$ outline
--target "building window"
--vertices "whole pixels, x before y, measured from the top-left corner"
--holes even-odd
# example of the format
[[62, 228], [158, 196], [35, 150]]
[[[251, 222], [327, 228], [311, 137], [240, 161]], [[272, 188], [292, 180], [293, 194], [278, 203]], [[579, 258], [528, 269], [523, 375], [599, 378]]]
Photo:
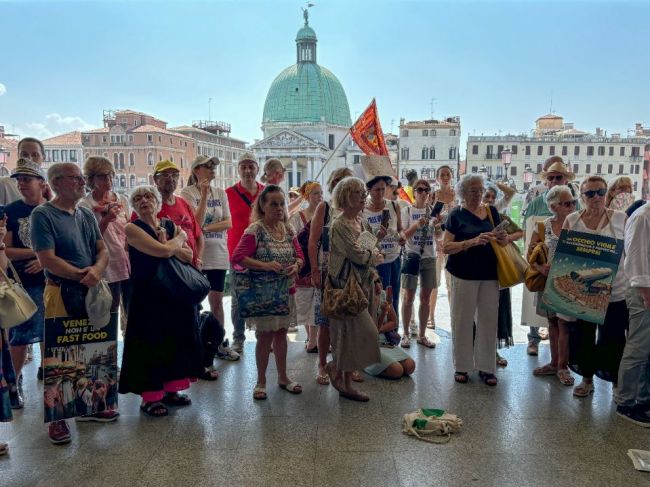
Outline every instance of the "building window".
[[404, 129], [405, 130], [402, 130], [400, 135], [402, 136], [400, 137], [408, 137], [408, 130]]
[[579, 166], [578, 164], [574, 164], [573, 167], [573, 172], [574, 174], [578, 174], [579, 170]]
[[430, 132], [430, 136], [436, 136], [437, 134], [437, 133], [435, 129], [431, 129]]
[[562, 146], [562, 155], [565, 156], [568, 154], [568, 147], [566, 146]]
[[475, 174], [476, 173], [478, 172], [478, 167], [476, 166], [472, 166], [472, 170], [471, 172]]
[[120, 170], [124, 170], [124, 163], [125, 165], [124, 155], [123, 153], [119, 153], [119, 166]]
[[401, 149], [401, 159], [404, 160], [408, 160], [409, 158], [409, 148], [405, 147]]
[[329, 134], [328, 137], [328, 145], [329, 149], [333, 150], [335, 147], [335, 139], [334, 134]]
[[601, 173], [602, 175], [602, 164], [597, 164], [597, 169], [596, 174], [600, 175]]
[[150, 166], [154, 165], [153, 164], [153, 155], [150, 151], [147, 156], [147, 164]]
[[635, 174], [639, 174], [640, 170], [640, 165], [635, 165]]
[[580, 154], [580, 146], [575, 146], [574, 149], [574, 156], [579, 156]]
[[594, 154], [594, 146], [588, 146], [587, 149], [587, 156], [593, 156]]
[[539, 156], [543, 155], [543, 146], [539, 145], [541, 146], [538, 146], [537, 151], [537, 155]]
[[147, 139], [148, 143], [153, 143], [153, 135], [151, 134], [147, 134]]
[[133, 141], [133, 135], [129, 135], [128, 138], [128, 140], [131, 144]]
[[526, 147], [525, 145], [525, 154], [526, 156], [530, 156], [531, 154], [531, 146], [527, 145]]
[[496, 178], [498, 179], [502, 179], [503, 177], [503, 166], [497, 166], [496, 171]]
[[129, 166], [133, 167], [134, 165], [135, 167], [135, 158], [133, 153], [129, 153]]
[[169, 162], [174, 162], [173, 155], [170, 154], [169, 160], [171, 161]]
[[608, 174], [612, 174], [613, 170], [613, 164], [608, 164]]
[[59, 150], [53, 150], [52, 153], [52, 158], [53, 162], [59, 162]]
[[598, 146], [598, 155], [600, 156], [604, 156], [605, 154], [605, 147], [603, 146]]
[[113, 165], [116, 171], [119, 167], [118, 160], [118, 155], [119, 154], [115, 153], [113, 155]]
[[103, 143], [107, 143], [107, 136], [102, 136], [102, 141]]
[[509, 168], [511, 177], [512, 176], [516, 176], [517, 174], [517, 167], [513, 165]]
[[452, 146], [449, 150], [449, 159], [451, 160], [455, 160], [457, 156], [457, 148], [453, 147]]
[[615, 147], [611, 146], [609, 148], [609, 156], [614, 156], [614, 148]]
[[126, 177], [123, 175], [121, 175], [120, 178], [120, 186], [121, 188], [125, 188], [126, 186]]
[[637, 190], [637, 188], [638, 182], [634, 182], [634, 186], [633, 191], [636, 192]]
[[477, 145], [473, 145], [472, 148], [472, 153], [473, 155], [477, 155], [479, 150], [479, 146]]
[[538, 163], [537, 166], [537, 172], [538, 174], [542, 172], [543, 166], [541, 163]]
[[[356, 164], [360, 164], [360, 155], [354, 155], [353, 158], [353, 163]], [[404, 151], [404, 149], [401, 150]]]
[[555, 156], [555, 146], [550, 146], [549, 149], [549, 155], [553, 156], [554, 154]]
[[428, 149], [427, 147], [423, 147], [422, 150], [422, 159], [424, 160], [428, 159]]
[[135, 175], [130, 175], [130, 186], [131, 188], [135, 188], [136, 184], [136, 179]]
[[516, 145], [512, 145], [511, 147], [511, 151], [513, 155], [517, 155], [518, 153], [518, 146]]
[[498, 145], [497, 148], [497, 158], [500, 159], [501, 159], [501, 155], [503, 150], [504, 150], [504, 146], [502, 145]]
[[492, 145], [488, 145], [486, 148], [486, 159], [492, 159], [493, 157], [493, 147]]
[[183, 157], [181, 157], [180, 162], [181, 169], [182, 168], [186, 167], [185, 166], [185, 162]]
[[47, 150], [46, 148], [45, 153], [45, 161], [50, 161], [51, 154], [50, 150]]
[[170, 139], [170, 145], [173, 145], [173, 140], [171, 136]]
[[631, 157], [640, 157], [640, 147], [636, 146], [637, 147], [632, 147], [632, 152]]
[[623, 146], [621, 147], [620, 148], [620, 156], [625, 156], [625, 147]]
[[591, 164], [586, 164], [586, 174], [590, 174], [591, 172]]
[[624, 170], [624, 166], [623, 164], [619, 164], [619, 168], [618, 172], [619, 176], [621, 174], [623, 174]]
[[456, 136], [456, 130], [454, 129], [450, 129], [450, 134], [448, 135], [452, 136]]
[[158, 138], [158, 142], [161, 143], [162, 142], [162, 138], [159, 134]]
[[159, 162], [163, 160], [162, 154], [159, 154]]
[[77, 151], [75, 150], [71, 150], [69, 151], [70, 155], [70, 161], [73, 162], [77, 162]]
[[429, 159], [433, 159], [432, 160], [436, 158], [435, 148], [433, 147], [432, 146], [429, 150]]
[[427, 129], [423, 129], [425, 130], [422, 130], [422, 136], [427, 136], [429, 135], [429, 131]]

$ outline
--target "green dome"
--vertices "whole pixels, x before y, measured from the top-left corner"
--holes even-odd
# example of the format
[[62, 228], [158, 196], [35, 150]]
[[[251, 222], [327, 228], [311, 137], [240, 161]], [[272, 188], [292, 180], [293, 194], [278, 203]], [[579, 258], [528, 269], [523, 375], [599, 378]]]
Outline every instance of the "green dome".
[[[347, 98], [342, 86], [333, 73], [317, 64], [310, 62], [296, 64], [285, 69], [277, 76], [271, 85], [266, 98], [263, 115], [263, 122], [324, 122], [348, 127], [352, 125]], [[310, 28], [305, 26], [301, 31]]]
[[296, 37], [296, 42], [303, 40], [317, 40], [315, 32], [312, 28], [307, 25], [306, 25], [299, 30]]

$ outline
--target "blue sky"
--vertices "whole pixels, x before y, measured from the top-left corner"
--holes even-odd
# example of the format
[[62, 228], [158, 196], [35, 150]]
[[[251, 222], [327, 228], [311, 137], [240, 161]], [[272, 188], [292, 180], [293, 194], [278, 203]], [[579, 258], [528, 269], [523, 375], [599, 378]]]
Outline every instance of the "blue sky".
[[[647, 20], [650, 16], [650, 2], [469, 1], [313, 0], [310, 23], [318, 35], [318, 62], [335, 73], [346, 91], [353, 120], [375, 96], [385, 131], [396, 130], [400, 119], [419, 120], [430, 118], [432, 97], [435, 117], [460, 115], [463, 135], [530, 132], [536, 118], [548, 112], [552, 95], [554, 111], [583, 130], [594, 131], [596, 126], [625, 135], [636, 121], [650, 123]], [[0, 0], [3, 52], [0, 65], [0, 123], [22, 135], [44, 136], [75, 129], [101, 126], [102, 109], [129, 108], [146, 112], [168, 121], [171, 127], [208, 117], [208, 98], [212, 98], [212, 118], [232, 123], [233, 136], [250, 142], [261, 137], [260, 126], [265, 95], [272, 81], [281, 70], [295, 62], [295, 34], [302, 25], [301, 2], [281, 0], [251, 1], [8, 2]]]

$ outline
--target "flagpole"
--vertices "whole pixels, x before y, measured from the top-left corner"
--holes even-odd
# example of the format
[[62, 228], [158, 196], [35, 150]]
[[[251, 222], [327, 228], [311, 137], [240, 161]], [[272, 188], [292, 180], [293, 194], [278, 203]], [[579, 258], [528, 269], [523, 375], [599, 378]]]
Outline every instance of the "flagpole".
[[340, 147], [350, 134], [350, 130], [348, 129], [345, 136], [343, 137], [339, 143], [335, 148], [327, 159], [322, 165], [318, 173], [314, 178], [314, 180], [318, 180], [319, 177], [323, 171], [325, 167], [336, 153]]

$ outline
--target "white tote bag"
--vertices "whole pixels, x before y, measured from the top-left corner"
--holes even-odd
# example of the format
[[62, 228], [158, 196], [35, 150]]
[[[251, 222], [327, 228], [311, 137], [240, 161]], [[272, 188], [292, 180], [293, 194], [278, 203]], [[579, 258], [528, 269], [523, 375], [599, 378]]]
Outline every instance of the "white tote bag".
[[16, 281], [9, 278], [4, 269], [0, 268], [0, 307], [0, 328], [7, 329], [20, 325], [30, 319], [36, 312], [38, 308], [23, 287], [19, 277], [10, 261], [9, 264]]

